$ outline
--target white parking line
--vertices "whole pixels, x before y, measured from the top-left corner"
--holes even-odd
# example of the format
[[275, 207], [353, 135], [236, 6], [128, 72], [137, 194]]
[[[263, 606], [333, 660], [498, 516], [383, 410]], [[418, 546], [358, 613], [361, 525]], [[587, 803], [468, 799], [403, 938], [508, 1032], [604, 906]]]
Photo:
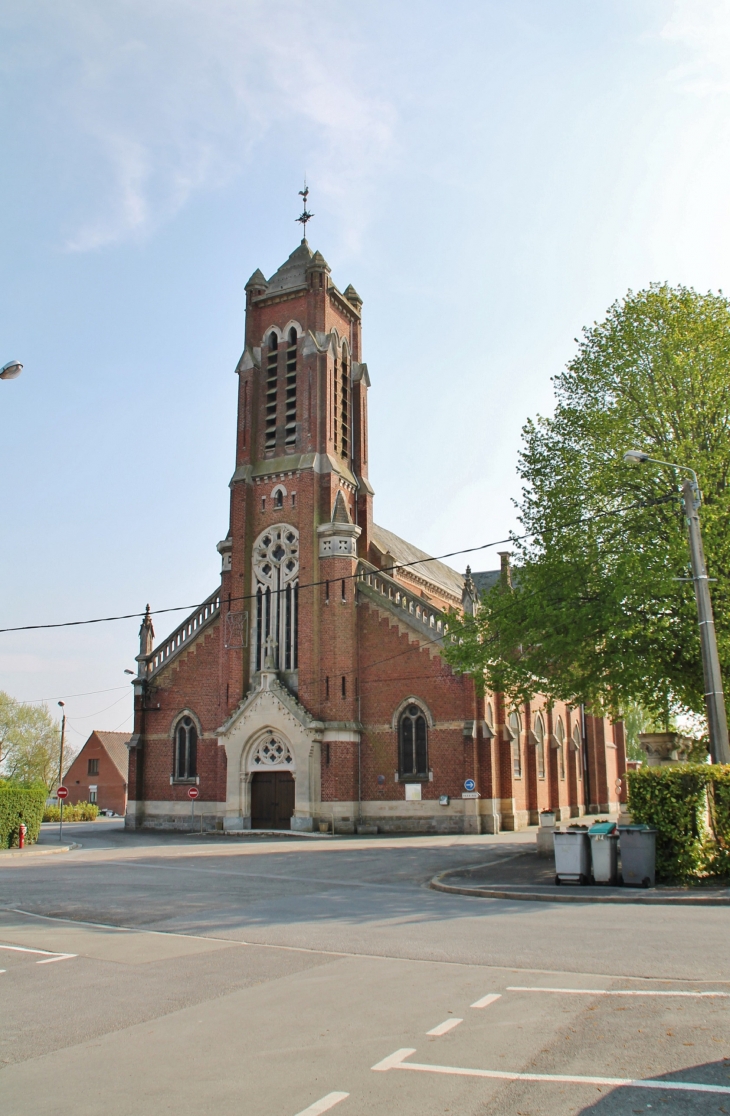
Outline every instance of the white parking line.
[[36, 964], [46, 964], [67, 959], [75, 958], [78, 955], [67, 953], [56, 953], [44, 950], [0, 944], [0, 949], [11, 951], [38, 954], [44, 955], [42, 960], [37, 961]]
[[472, 1004], [471, 1007], [477, 1009], [485, 1008], [500, 998], [501, 998], [501, 994], [487, 994]]
[[333, 1107], [334, 1105], [347, 1098], [350, 1094], [346, 1092], [331, 1092], [321, 1099], [300, 1112], [295, 1116], [319, 1116]]
[[443, 1022], [425, 1033], [430, 1036], [440, 1036], [446, 1034], [460, 1024], [464, 1020], [459, 1018], [453, 1018]]
[[395, 1052], [371, 1068], [375, 1071], [386, 1071], [394, 1069], [462, 1076], [472, 1076], [493, 1079], [535, 1082], [587, 1084], [599, 1086], [630, 1087], [671, 1091], [706, 1092], [730, 1095], [730, 1086], [711, 1085], [687, 1082], [644, 1079], [629, 1079], [608, 1077], [526, 1073], [508, 1071], [479, 1069], [411, 1063], [406, 1063], [404, 1059], [415, 1053], [414, 1049], [403, 1048]]
[[659, 996], [699, 998], [708, 997], [721, 997], [726, 998], [730, 997], [730, 993], [721, 991], [683, 991], [661, 990], [610, 990], [540, 987], [514, 986], [508, 986], [507, 991], [540, 992], [562, 994], [628, 996]]

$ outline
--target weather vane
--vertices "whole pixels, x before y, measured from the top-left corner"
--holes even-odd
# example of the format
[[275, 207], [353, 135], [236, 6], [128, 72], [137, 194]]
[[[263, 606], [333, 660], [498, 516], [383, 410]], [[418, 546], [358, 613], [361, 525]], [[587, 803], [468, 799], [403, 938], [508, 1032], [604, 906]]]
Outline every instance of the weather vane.
[[309, 188], [306, 183], [306, 179], [305, 177], [304, 189], [298, 192], [303, 199], [303, 208], [302, 212], [296, 221], [302, 224], [303, 228], [304, 237], [306, 240], [306, 223], [315, 215], [307, 210], [307, 200], [309, 192]]

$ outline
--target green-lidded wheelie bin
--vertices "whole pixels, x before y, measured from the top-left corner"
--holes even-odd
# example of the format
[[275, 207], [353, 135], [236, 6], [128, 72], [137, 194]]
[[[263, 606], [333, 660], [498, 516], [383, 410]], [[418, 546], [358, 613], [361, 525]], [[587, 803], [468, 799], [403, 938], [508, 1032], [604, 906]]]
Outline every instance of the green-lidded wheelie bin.
[[616, 823], [608, 821], [596, 823], [591, 826], [589, 833], [593, 879], [598, 884], [616, 885], [618, 881], [618, 846], [619, 840]]
[[567, 882], [585, 885], [590, 881], [590, 850], [587, 830], [578, 829], [568, 829], [564, 831], [556, 831], [553, 836], [554, 843], [556, 870], [555, 883], [557, 885]]
[[619, 826], [622, 883], [626, 886], [645, 887], [655, 887], [656, 837], [657, 831], [646, 825], [635, 825]]

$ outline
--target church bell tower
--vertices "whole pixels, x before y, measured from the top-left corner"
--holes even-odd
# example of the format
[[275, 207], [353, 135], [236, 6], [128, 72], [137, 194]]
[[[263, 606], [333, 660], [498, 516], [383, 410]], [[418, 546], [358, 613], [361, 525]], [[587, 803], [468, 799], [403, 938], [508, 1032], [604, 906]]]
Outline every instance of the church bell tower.
[[[296, 699], [319, 722], [354, 726], [358, 720], [357, 633], [355, 610], [355, 579], [358, 557], [367, 557], [372, 521], [372, 490], [368, 481], [367, 428], [368, 373], [361, 354], [361, 299], [351, 284], [340, 292], [320, 251], [313, 251], [305, 237], [269, 280], [257, 269], [246, 284], [245, 348], [236, 369], [239, 380], [236, 464], [231, 483], [230, 533], [219, 546], [223, 564], [221, 605], [225, 616], [219, 685], [227, 714], [234, 709], [264, 670], [273, 670]], [[303, 225], [308, 222], [305, 187]]]

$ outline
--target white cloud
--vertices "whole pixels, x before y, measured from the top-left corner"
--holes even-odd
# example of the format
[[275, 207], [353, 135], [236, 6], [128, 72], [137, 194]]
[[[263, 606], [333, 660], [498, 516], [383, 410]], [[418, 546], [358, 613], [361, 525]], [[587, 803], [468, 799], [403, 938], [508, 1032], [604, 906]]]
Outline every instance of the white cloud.
[[670, 76], [686, 90], [703, 96], [709, 94], [723, 94], [730, 91], [730, 5], [727, 0], [675, 0], [674, 9], [670, 18], [660, 33], [665, 40], [677, 43], [687, 49], [689, 58], [673, 70]]
[[67, 248], [80, 252], [148, 233], [184, 206], [196, 191], [215, 189], [254, 166], [266, 143], [289, 144], [295, 159], [304, 148], [310, 173], [332, 212], [362, 210], [373, 181], [394, 143], [395, 112], [389, 102], [365, 89], [356, 26], [339, 6], [306, 4], [301, 0], [174, 0], [131, 0], [100, 7], [91, 0], [80, 0], [54, 15], [72, 64], [61, 67], [60, 111], [66, 127], [85, 143], [84, 162], [91, 167], [89, 186], [82, 193], [84, 209], [68, 239]]

